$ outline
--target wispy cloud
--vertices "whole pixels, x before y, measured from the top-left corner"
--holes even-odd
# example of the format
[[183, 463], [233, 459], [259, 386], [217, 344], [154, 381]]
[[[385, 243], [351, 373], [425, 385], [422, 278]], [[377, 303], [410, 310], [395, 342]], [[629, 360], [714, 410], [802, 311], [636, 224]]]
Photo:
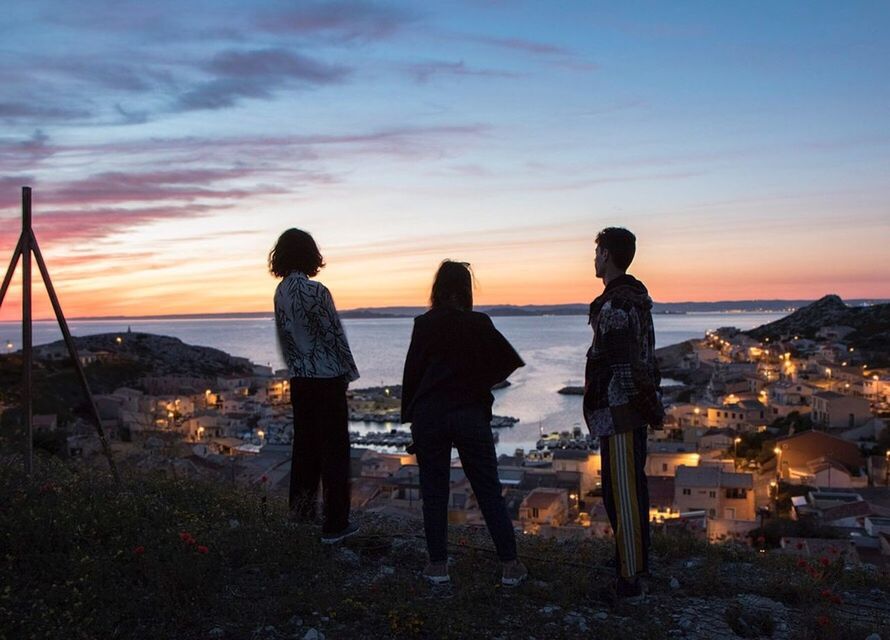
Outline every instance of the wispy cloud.
[[55, 187], [41, 194], [41, 200], [48, 203], [78, 206], [106, 203], [138, 203], [175, 200], [180, 201], [193, 201], [199, 199], [211, 199], [215, 200], [246, 197], [251, 192], [241, 188], [224, 187], [214, 188], [218, 183], [232, 180], [254, 174], [250, 169], [193, 169], [187, 170], [155, 171], [139, 173], [105, 172]]
[[36, 101], [26, 102], [0, 102], [0, 120], [11, 121], [45, 123], [49, 121], [82, 120], [91, 117], [91, 112], [87, 110], [46, 104]]
[[493, 78], [517, 78], [519, 74], [507, 71], [471, 67], [462, 60], [457, 62], [435, 61], [416, 63], [405, 65], [405, 70], [417, 83], [425, 83], [435, 76], [470, 77]]
[[282, 49], [265, 49], [248, 51], [227, 51], [217, 54], [203, 69], [215, 77], [182, 94], [176, 101], [175, 108], [182, 111], [199, 110], [213, 110], [233, 106], [241, 98], [270, 98], [275, 90], [290, 85], [306, 87], [338, 83], [348, 76], [350, 70], [344, 66], [323, 63], [307, 56]]
[[292, 34], [307, 37], [323, 37], [332, 41], [347, 42], [380, 40], [390, 38], [418, 19], [417, 14], [410, 10], [380, 3], [336, 1], [332, 2], [301, 2], [286, 10], [263, 14], [257, 21], [257, 27], [270, 32]]

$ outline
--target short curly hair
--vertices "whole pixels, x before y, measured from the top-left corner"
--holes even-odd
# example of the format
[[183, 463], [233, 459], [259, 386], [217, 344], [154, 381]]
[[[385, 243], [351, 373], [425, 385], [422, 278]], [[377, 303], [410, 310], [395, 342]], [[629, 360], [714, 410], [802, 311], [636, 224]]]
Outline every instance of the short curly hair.
[[290, 228], [281, 234], [275, 246], [270, 252], [268, 258], [269, 271], [275, 276], [282, 278], [297, 270], [309, 276], [315, 276], [325, 263], [316, 243], [308, 232], [295, 228]]
[[625, 272], [632, 262], [635, 255], [636, 243], [636, 238], [634, 234], [625, 228], [615, 227], [608, 227], [599, 232], [596, 238], [596, 244], [601, 247], [607, 250], [615, 266]]

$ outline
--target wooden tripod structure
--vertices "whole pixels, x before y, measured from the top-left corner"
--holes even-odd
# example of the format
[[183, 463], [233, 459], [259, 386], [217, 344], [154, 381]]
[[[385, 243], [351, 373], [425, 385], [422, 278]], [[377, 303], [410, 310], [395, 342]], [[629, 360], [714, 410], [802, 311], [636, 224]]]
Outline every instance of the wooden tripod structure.
[[0, 290], [0, 308], [13, 278], [19, 259], [22, 259], [22, 349], [23, 357], [22, 408], [27, 441], [24, 462], [26, 475], [31, 477], [33, 469], [33, 386], [32, 377], [33, 355], [32, 311], [32, 254], [40, 272], [70, 356], [74, 364], [78, 379], [87, 397], [103, 452], [108, 461], [114, 480], [119, 483], [119, 477], [103, 427], [97, 405], [91, 391], [69, 329], [32, 227], [31, 188], [26, 186], [22, 190], [22, 231]]

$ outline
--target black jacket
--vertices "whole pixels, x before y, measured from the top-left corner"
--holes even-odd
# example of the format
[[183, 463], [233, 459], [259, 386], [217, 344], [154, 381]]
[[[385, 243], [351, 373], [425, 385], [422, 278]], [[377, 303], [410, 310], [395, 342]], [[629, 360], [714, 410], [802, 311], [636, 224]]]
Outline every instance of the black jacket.
[[483, 313], [453, 309], [433, 309], [416, 318], [403, 374], [401, 420], [410, 423], [419, 415], [434, 415], [467, 408], [483, 408], [490, 420], [493, 398], [490, 387], [504, 380], [524, 363], [505, 337], [495, 328], [490, 318]]

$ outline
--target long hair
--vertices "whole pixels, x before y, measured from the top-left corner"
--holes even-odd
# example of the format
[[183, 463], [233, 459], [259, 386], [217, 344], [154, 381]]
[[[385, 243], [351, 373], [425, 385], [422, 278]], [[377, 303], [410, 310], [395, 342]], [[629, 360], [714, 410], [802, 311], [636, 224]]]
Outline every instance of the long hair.
[[473, 310], [473, 280], [472, 273], [469, 267], [469, 263], [445, 260], [439, 265], [432, 287], [430, 302], [432, 309], [451, 308], [467, 311]]
[[270, 272], [277, 277], [282, 278], [295, 271], [299, 271], [311, 277], [317, 275], [318, 271], [325, 266], [324, 260], [313, 238], [308, 232], [295, 228], [290, 228], [281, 234], [275, 246], [270, 252], [268, 258], [268, 264]]

